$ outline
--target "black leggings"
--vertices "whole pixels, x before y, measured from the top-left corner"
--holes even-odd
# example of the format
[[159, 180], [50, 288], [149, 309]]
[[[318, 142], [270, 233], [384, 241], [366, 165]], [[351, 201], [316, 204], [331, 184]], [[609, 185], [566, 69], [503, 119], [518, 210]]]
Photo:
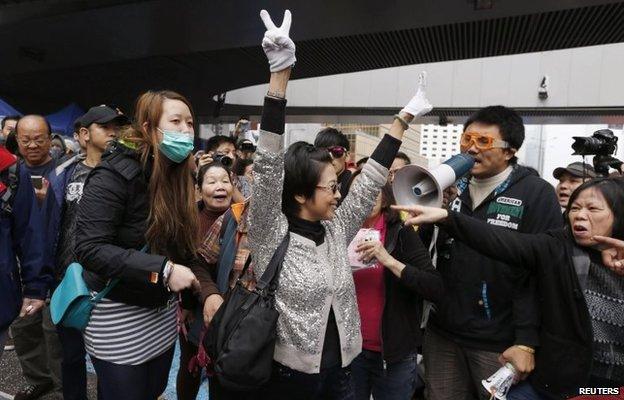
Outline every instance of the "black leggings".
[[139, 365], [124, 365], [116, 364], [91, 357], [98, 379], [98, 398], [102, 400], [155, 400], [165, 391], [168, 381], [168, 377], [174, 352], [174, 346], [156, 358]]
[[201, 371], [198, 371], [194, 374], [188, 371], [189, 361], [198, 353], [198, 347], [186, 339], [182, 333], [179, 334], [180, 352], [180, 358], [178, 374], [177, 373], [176, 389], [178, 400], [192, 400], [196, 399], [199, 389], [201, 381]]

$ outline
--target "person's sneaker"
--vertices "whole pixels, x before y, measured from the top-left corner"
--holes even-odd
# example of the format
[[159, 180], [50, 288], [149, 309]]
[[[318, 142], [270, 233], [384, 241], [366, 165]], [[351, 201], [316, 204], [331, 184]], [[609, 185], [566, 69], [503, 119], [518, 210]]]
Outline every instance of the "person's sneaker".
[[41, 385], [31, 385], [27, 386], [15, 394], [14, 400], [33, 400], [38, 398], [48, 392], [52, 389], [52, 384], [43, 384]]
[[12, 351], [15, 349], [14, 342], [13, 338], [9, 336], [6, 341], [4, 347], [4, 351]]

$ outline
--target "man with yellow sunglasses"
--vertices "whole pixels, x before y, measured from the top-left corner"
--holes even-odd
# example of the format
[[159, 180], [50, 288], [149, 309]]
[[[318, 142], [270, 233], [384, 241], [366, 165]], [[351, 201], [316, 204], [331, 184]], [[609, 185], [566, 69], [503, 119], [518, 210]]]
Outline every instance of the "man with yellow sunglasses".
[[[428, 395], [429, 400], [480, 398], [487, 399], [491, 396], [483, 389], [481, 382], [501, 367], [501, 362], [511, 362], [524, 379], [534, 368], [533, 353], [539, 345], [538, 329], [540, 320], [538, 302], [533, 278], [526, 273], [516, 271], [506, 264], [488, 258], [474, 251], [461, 242], [452, 238], [441, 228], [437, 242], [437, 267], [444, 280], [447, 294], [432, 313], [427, 326], [424, 342], [425, 369]], [[560, 227], [562, 223], [557, 199], [553, 187], [523, 166], [517, 165], [516, 153], [524, 141], [524, 128], [522, 120], [516, 112], [503, 106], [492, 106], [481, 109], [466, 122], [460, 141], [461, 151], [474, 157], [475, 163], [468, 176], [461, 179], [457, 185], [458, 196], [451, 201], [450, 208], [495, 225], [526, 233], [536, 233]], [[430, 227], [422, 227], [423, 235], [430, 231]]]

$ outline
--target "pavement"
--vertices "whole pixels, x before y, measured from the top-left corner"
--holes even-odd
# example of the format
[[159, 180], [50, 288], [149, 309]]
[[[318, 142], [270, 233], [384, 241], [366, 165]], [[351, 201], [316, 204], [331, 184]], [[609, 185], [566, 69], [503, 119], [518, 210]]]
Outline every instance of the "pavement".
[[[14, 394], [19, 390], [26, 385], [15, 351], [5, 351], [0, 360], [0, 399], [4, 400], [12, 399]], [[179, 347], [176, 343], [176, 349], [169, 377], [169, 382], [166, 390], [160, 400], [176, 400], [175, 382], [177, 373], [179, 366]], [[93, 400], [97, 399], [97, 394], [96, 390], [97, 380], [95, 372], [87, 356], [87, 375], [88, 397]], [[207, 382], [204, 376], [203, 380], [197, 400], [208, 400]], [[62, 396], [55, 394], [48, 394], [40, 398], [42, 400], [62, 400]]]

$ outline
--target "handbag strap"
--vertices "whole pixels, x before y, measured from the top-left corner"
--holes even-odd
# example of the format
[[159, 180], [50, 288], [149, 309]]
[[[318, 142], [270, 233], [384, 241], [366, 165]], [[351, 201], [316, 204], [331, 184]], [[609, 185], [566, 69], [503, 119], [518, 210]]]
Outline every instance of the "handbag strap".
[[291, 233], [287, 232], [282, 241], [274, 253], [266, 269], [257, 283], [256, 288], [258, 291], [262, 291], [269, 287], [272, 289], [276, 288], [278, 278], [289, 243]]
[[92, 300], [92, 302], [96, 303], [98, 302], [108, 294], [120, 280], [120, 278], [115, 278], [108, 283], [105, 288], [102, 289]]
[[[108, 284], [95, 296], [93, 297], [92, 302], [95, 303], [99, 302], [103, 298], [117, 285], [120, 280], [120, 278], [117, 278], [110, 280]], [[141, 252], [145, 252], [146, 254], [148, 247], [147, 243], [141, 250]]]

